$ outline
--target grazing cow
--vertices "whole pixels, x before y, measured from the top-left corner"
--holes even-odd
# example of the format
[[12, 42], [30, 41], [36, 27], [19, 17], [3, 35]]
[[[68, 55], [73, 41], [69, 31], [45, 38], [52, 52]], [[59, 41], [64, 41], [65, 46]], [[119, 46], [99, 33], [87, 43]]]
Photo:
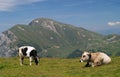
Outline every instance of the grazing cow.
[[94, 53], [84, 52], [82, 55], [81, 60], [80, 58], [80, 62], [86, 62], [88, 63], [84, 66], [88, 67], [93, 66], [91, 67], [99, 66], [103, 64], [107, 64], [111, 62], [111, 58], [106, 54], [102, 52], [98, 52]]
[[20, 47], [18, 51], [20, 59], [20, 65], [23, 65], [23, 60], [25, 57], [29, 57], [30, 63], [31, 66], [32, 64], [32, 59], [34, 59], [35, 64], [38, 65], [39, 58], [38, 58], [36, 49], [34, 47], [28, 46], [23, 46], [21, 47]]

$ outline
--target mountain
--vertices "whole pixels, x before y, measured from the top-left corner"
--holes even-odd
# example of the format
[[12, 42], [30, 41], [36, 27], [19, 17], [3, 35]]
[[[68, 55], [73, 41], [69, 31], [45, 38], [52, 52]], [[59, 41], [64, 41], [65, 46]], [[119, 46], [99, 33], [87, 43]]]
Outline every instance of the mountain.
[[104, 37], [105, 44], [104, 47], [104, 50], [108, 51], [109, 53], [110, 54], [114, 56], [120, 56], [120, 35], [116, 34], [111, 34]]
[[[0, 37], [0, 56], [3, 57], [8, 57], [17, 56], [17, 53], [18, 47], [25, 45], [28, 45], [33, 46], [38, 50], [39, 56], [44, 57], [56, 57], [65, 58], [70, 57], [68, 58], [75, 57], [75, 55], [79, 55], [77, 57], [80, 55], [83, 50], [89, 50], [93, 51], [100, 50], [107, 53], [111, 55], [113, 54], [113, 51], [110, 50], [114, 50], [117, 47], [116, 42], [120, 41], [119, 39], [119, 35], [116, 35], [106, 36], [90, 31], [83, 28], [74, 26], [69, 24], [62, 23], [51, 19], [43, 18], [38, 18], [31, 21], [28, 25], [18, 24], [16, 25], [10, 29], [2, 33]], [[115, 56], [117, 52], [118, 54], [118, 50], [114, 52], [114, 54]], [[107, 47], [111, 47], [110, 49]], [[114, 45], [115, 43], [115, 46], [112, 45]], [[110, 51], [108, 51], [109, 49]], [[119, 43], [118, 44], [119, 46]], [[113, 47], [115, 48], [112, 48]]]

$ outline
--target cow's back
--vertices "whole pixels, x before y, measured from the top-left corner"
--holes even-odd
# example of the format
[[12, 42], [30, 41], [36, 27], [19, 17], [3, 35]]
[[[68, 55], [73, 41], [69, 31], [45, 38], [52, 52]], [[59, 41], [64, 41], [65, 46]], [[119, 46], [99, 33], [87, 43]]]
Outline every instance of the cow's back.
[[104, 53], [100, 53], [101, 58], [102, 57], [104, 65], [105, 64], [107, 64], [111, 62], [111, 58], [106, 54]]
[[35, 50], [35, 48], [30, 46], [21, 46], [20, 48], [19, 46], [19, 50], [18, 53], [19, 51], [19, 56], [23, 56], [30, 57], [30, 52], [33, 50]]

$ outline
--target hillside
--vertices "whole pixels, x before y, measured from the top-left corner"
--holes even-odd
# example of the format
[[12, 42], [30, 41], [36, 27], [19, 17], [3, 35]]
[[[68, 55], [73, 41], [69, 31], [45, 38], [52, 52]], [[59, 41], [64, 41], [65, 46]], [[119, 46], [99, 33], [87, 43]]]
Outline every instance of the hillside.
[[107, 54], [110, 54], [114, 56], [120, 56], [120, 35], [116, 34], [113, 34], [105, 36], [103, 40], [105, 41], [105, 43], [103, 49], [103, 50], [107, 52], [108, 50], [109, 53]]
[[[2, 57], [7, 57], [16, 56], [17, 54], [17, 48], [24, 45], [29, 45], [33, 46], [38, 50], [39, 54], [39, 56], [44, 57], [59, 57], [63, 58], [70, 57], [68, 58], [75, 57], [77, 54], [79, 56], [83, 50], [89, 50], [94, 51], [99, 50], [107, 53], [111, 55], [114, 53], [115, 56], [118, 52], [119, 47], [116, 52], [111, 51], [115, 49], [116, 51], [116, 46], [113, 46], [114, 43], [115, 45], [115, 42], [112, 42], [108, 40], [112, 38], [112, 36], [104, 36], [100, 34], [87, 30], [83, 28], [74, 26], [69, 24], [62, 23], [51, 19], [43, 18], [37, 18], [29, 23], [28, 25], [24, 25], [20, 24], [16, 25], [10, 29], [2, 33], [1, 37], [0, 38], [0, 46], [1, 44], [0, 50], [1, 48], [0, 55]], [[114, 38], [117, 38], [112, 40], [112, 41], [115, 40], [118, 44], [119, 46], [119, 34], [118, 36], [114, 35], [117, 36]], [[76, 53], [76, 49], [77, 50], [81, 51]], [[111, 45], [112, 47], [114, 47], [115, 48], [111, 48]], [[108, 49], [109, 47], [110, 47], [110, 49]], [[107, 50], [111, 50], [109, 51]]]

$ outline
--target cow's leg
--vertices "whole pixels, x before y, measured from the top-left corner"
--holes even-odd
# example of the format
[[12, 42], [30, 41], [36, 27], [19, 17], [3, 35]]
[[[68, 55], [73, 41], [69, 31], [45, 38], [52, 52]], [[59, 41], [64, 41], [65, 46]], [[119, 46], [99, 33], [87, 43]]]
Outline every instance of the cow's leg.
[[86, 62], [88, 63], [84, 66], [86, 67], [90, 67], [91, 66], [91, 62]]
[[31, 66], [32, 64], [32, 57], [29, 57], [30, 63]]
[[93, 64], [92, 63], [92, 67], [99, 66], [103, 63], [99, 60], [95, 60]]
[[22, 67], [23, 63], [24, 57], [20, 57], [20, 64]]
[[101, 65], [101, 62], [97, 62], [95, 63], [94, 64], [93, 62], [92, 67], [99, 66]]

